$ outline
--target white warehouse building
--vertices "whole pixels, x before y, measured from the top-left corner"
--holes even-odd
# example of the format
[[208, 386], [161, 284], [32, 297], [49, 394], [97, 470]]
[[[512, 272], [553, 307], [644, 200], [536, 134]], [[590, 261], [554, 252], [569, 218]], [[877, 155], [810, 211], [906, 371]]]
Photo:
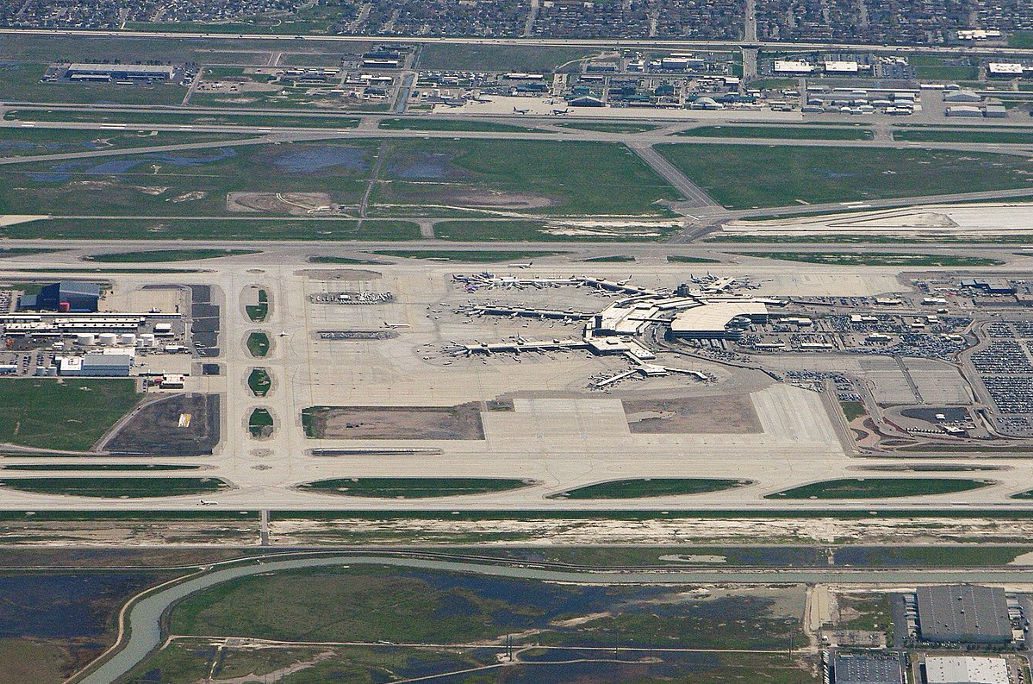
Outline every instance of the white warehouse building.
[[927, 684], [1010, 684], [1008, 668], [1005, 659], [998, 657], [954, 657], [932, 656], [925, 659], [926, 680]]

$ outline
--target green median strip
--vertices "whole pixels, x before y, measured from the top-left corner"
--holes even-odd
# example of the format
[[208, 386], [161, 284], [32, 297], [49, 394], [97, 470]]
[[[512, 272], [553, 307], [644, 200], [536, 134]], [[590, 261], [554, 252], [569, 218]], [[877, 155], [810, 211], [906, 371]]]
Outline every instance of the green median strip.
[[535, 482], [527, 480], [500, 478], [339, 478], [312, 482], [302, 485], [300, 489], [343, 496], [381, 498], [430, 498], [502, 492], [529, 486]]
[[855, 478], [823, 481], [794, 488], [766, 496], [767, 499], [872, 499], [906, 497], [959, 493], [981, 488], [995, 483], [989, 480], [958, 479], [952, 478]]
[[576, 499], [624, 499], [701, 494], [721, 491], [750, 484], [749, 480], [694, 478], [644, 478], [610, 481], [570, 490], [557, 495], [551, 498]]

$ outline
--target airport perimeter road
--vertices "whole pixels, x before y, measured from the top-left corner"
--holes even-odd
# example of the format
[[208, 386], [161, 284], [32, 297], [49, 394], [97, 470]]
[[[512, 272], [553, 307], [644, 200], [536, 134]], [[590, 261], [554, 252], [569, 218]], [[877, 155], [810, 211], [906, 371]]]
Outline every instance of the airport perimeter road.
[[119, 634], [125, 640], [115, 654], [85, 677], [71, 679], [82, 684], [108, 684], [131, 670], [162, 642], [161, 618], [174, 604], [195, 593], [229, 581], [260, 574], [320, 567], [364, 565], [376, 565], [446, 572], [469, 573], [492, 577], [597, 585], [634, 585], [641, 584], [690, 585], [720, 583], [751, 584], [774, 582], [800, 584], [824, 582], [904, 585], [965, 582], [1023, 584], [1033, 581], [1033, 574], [1027, 571], [986, 569], [946, 571], [896, 570], [779, 569], [748, 571], [703, 570], [681, 571], [560, 571], [499, 564], [495, 565], [392, 556], [359, 555], [271, 561], [230, 567], [188, 580], [147, 596], [132, 605]]
[[918, 53], [998, 54], [1005, 52], [1016, 55], [1033, 54], [1033, 49], [974, 46], [912, 46], [908, 45], [757, 41], [721, 41], [611, 38], [607, 39], [534, 38], [420, 37], [398, 36], [265, 34], [111, 30], [49, 29], [30, 29], [0, 28], [0, 34], [47, 36], [60, 36], [182, 39], [279, 41], [292, 42], [331, 43], [340, 42], [381, 43], [387, 40], [405, 43], [494, 46], [593, 47], [613, 49], [616, 45], [623, 47], [717, 48], [722, 47], [735, 48], [743, 45], [772, 50], [819, 50], [823, 51], [852, 50], [869, 50]]

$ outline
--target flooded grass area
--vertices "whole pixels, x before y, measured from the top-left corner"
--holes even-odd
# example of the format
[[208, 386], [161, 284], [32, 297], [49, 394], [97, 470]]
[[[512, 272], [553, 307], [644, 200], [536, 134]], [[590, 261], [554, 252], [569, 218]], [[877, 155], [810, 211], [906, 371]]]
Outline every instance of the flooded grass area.
[[669, 211], [661, 202], [678, 200], [677, 192], [627, 147], [618, 143], [529, 140], [429, 140], [407, 139], [227, 146], [118, 156], [24, 163], [6, 166], [0, 173], [0, 208], [4, 213], [67, 216], [183, 217], [270, 216], [317, 218], [359, 218], [358, 208], [369, 189], [370, 214], [387, 218], [416, 215], [448, 216], [448, 212], [523, 212], [534, 215], [670, 217]]
[[123, 603], [136, 593], [173, 577], [173, 573], [141, 572], [105, 572], [101, 573], [0, 574], [0, 682], [60, 682], [97, 655], [113, 642], [117, 628], [117, 615]]
[[458, 650], [424, 648], [414, 649], [388, 645], [344, 647], [293, 647], [261, 649], [219, 648], [203, 640], [177, 640], [151, 657], [124, 680], [128, 683], [160, 681], [196, 681], [212, 673], [219, 678], [247, 676], [268, 681], [299, 682], [321, 682], [336, 681], [369, 684], [434, 676], [442, 681], [503, 682], [518, 684], [611, 684], [615, 682], [635, 682], [639, 684], [658, 684], [662, 682], [705, 681], [709, 684], [764, 682], [768, 684], [814, 684], [819, 681], [807, 659], [776, 654], [643, 654], [631, 651], [616, 651], [521, 649], [513, 653], [517, 661], [508, 663], [504, 650], [498, 647]]
[[[169, 625], [172, 634], [209, 636], [227, 634], [281, 640], [457, 643], [497, 639], [513, 633], [515, 644], [533, 643], [567, 647], [612, 646], [617, 633], [622, 645], [639, 647], [756, 648], [782, 648], [792, 634], [801, 639], [800, 624], [805, 592], [799, 587], [744, 592], [677, 587], [560, 585], [535, 581], [395, 568], [361, 566], [285, 572], [230, 581], [188, 597], [173, 610]], [[277, 602], [255, 601], [258, 596], [280, 596]], [[335, 606], [331, 615], [319, 607]]]

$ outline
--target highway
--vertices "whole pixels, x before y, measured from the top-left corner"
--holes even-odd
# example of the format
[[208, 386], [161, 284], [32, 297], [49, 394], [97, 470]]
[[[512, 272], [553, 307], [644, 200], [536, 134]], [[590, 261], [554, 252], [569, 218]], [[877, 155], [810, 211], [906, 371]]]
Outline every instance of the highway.
[[[297, 44], [314, 43], [382, 43], [389, 40], [420, 44], [445, 44], [491, 46], [578, 47], [612, 49], [618, 45], [624, 48], [724, 48], [737, 49], [744, 46], [763, 49], [804, 51], [809, 50], [845, 51], [866, 50], [918, 53], [1000, 54], [1002, 47], [974, 45], [970, 46], [935, 46], [883, 45], [822, 42], [726, 41], [607, 38], [603, 39], [544, 38], [507, 38], [341, 35], [278, 35], [272, 34], [110, 30], [44, 29], [0, 28], [0, 34], [50, 36], [191, 39], [222, 41], [250, 40], [268, 42], [285, 41]], [[1033, 48], [1004, 48], [1010, 55], [1033, 55]]]

